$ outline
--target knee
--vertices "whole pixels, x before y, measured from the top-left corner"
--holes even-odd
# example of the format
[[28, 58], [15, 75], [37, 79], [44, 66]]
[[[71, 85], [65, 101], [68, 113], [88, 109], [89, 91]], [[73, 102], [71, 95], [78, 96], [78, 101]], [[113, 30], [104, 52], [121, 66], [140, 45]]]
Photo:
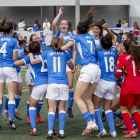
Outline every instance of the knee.
[[105, 105], [104, 108], [105, 111], [110, 110], [111, 110], [111, 106]]
[[112, 104], [111, 106], [111, 110], [114, 112], [116, 112], [119, 108], [120, 107], [116, 104]]

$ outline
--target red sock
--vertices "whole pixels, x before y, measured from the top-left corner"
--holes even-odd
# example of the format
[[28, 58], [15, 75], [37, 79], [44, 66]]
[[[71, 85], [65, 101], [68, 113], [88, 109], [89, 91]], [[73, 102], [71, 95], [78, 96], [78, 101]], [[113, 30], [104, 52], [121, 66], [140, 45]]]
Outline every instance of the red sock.
[[135, 122], [139, 129], [140, 129], [140, 114], [137, 112], [136, 112], [132, 114], [132, 116]]
[[134, 130], [133, 126], [132, 121], [128, 113], [124, 113], [123, 112], [122, 117], [126, 126], [129, 131], [134, 131]]

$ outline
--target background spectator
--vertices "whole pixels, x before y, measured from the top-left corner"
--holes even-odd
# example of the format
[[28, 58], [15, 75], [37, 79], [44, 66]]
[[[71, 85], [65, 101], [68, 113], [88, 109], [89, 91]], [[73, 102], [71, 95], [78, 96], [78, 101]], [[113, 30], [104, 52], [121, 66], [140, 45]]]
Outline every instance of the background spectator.
[[134, 22], [134, 31], [135, 29], [134, 34], [136, 38], [136, 42], [138, 40], [138, 36], [137, 38], [138, 34], [139, 27], [137, 23], [138, 22]]
[[112, 30], [111, 30], [114, 35], [116, 35], [117, 39], [116, 37], [116, 43], [120, 44], [121, 42], [122, 37], [123, 33], [122, 29], [121, 31], [120, 29], [120, 33], [117, 33]]
[[44, 46], [44, 37], [46, 36], [43, 36], [43, 32], [40, 32], [40, 37], [39, 38], [42, 46], [43, 44]]
[[38, 20], [35, 21], [35, 22], [39, 28], [40, 29], [41, 29], [41, 25], [40, 25]]
[[14, 23], [12, 19], [8, 20], [13, 23], [14, 27], [14, 30], [16, 30], [17, 24], [16, 26], [15, 21]]
[[116, 27], [121, 27], [121, 20], [118, 20], [118, 25], [117, 23]]
[[29, 44], [29, 42], [27, 40], [27, 36], [24, 36], [24, 39], [26, 42], [25, 46], [28, 46]]
[[45, 18], [45, 22], [43, 22], [43, 30], [46, 31], [50, 31], [50, 25], [51, 27], [50, 21], [49, 23], [47, 18]]
[[105, 22], [106, 23], [104, 19], [102, 19], [101, 24], [102, 26]]
[[21, 19], [18, 24], [18, 31], [25, 31], [26, 26], [25, 21], [24, 19]]
[[123, 25], [122, 23], [121, 27], [128, 27], [128, 23], [126, 23], [126, 19], [123, 19]]
[[33, 27], [31, 22], [30, 22], [28, 27], [27, 25], [27, 31], [29, 31], [29, 32], [33, 31]]
[[33, 31], [39, 31], [39, 28], [37, 24], [35, 23], [34, 22]]

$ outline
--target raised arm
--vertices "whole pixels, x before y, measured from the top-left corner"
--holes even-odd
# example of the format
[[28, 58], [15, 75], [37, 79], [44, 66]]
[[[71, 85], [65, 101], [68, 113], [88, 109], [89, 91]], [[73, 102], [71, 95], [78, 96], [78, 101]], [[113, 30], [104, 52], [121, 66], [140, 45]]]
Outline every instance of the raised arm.
[[62, 46], [61, 49], [63, 51], [67, 50], [68, 48], [74, 45], [74, 41], [72, 40], [70, 41], [65, 45]]
[[105, 23], [101, 26], [112, 36], [112, 46], [116, 46], [115, 37], [109, 28], [107, 23]]
[[32, 53], [30, 53], [27, 55], [31, 58], [30, 59], [31, 64], [37, 64], [41, 62], [42, 61], [40, 57], [39, 57], [36, 59], [35, 60]]
[[112, 33], [117, 36], [118, 34], [112, 30], [111, 31]]
[[52, 25], [52, 29], [53, 35], [56, 35], [57, 31], [57, 26], [56, 25], [59, 19], [63, 12], [64, 8], [62, 6], [59, 10], [59, 13], [58, 14], [53, 21]]

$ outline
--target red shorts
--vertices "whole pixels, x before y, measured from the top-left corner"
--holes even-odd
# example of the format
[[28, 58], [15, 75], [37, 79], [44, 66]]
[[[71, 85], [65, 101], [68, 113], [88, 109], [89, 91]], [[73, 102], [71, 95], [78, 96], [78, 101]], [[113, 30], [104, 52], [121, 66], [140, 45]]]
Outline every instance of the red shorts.
[[120, 100], [119, 105], [122, 106], [131, 108], [133, 105], [137, 105], [136, 106], [140, 105], [140, 94], [120, 94]]

